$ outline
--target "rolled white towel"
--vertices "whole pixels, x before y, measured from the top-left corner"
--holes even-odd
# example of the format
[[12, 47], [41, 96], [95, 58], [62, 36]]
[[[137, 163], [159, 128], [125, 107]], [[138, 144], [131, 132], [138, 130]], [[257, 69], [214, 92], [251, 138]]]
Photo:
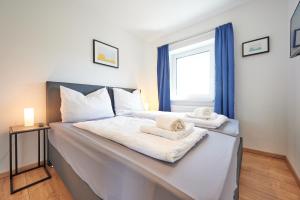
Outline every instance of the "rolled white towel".
[[181, 131], [170, 131], [156, 127], [156, 126], [145, 125], [140, 127], [140, 131], [145, 133], [150, 134], [172, 140], [178, 140], [186, 137], [191, 134], [194, 130], [194, 124], [192, 123], [187, 123], [185, 129]]
[[213, 112], [212, 113], [212, 108], [208, 107], [200, 107], [196, 108], [193, 112], [194, 116], [196, 116], [198, 118], [210, 118], [210, 117]]
[[193, 113], [187, 113], [186, 116], [187, 117], [200, 119], [207, 120], [213, 120], [217, 119], [218, 115], [218, 114], [214, 112], [209, 116], [197, 116]]
[[164, 129], [170, 131], [180, 131], [185, 129], [185, 124], [183, 120], [177, 117], [165, 115], [161, 115], [156, 117], [156, 126], [159, 128]]

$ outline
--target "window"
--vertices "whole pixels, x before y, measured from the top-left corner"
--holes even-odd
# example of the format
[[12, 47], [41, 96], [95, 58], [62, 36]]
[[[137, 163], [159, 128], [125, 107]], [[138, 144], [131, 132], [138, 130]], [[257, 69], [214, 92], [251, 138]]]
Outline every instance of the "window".
[[172, 104], [180, 102], [191, 105], [195, 105], [202, 104], [211, 105], [214, 99], [214, 78], [215, 74], [214, 65], [214, 39], [210, 39], [199, 43], [179, 48], [175, 50], [170, 50], [171, 91], [171, 96]]

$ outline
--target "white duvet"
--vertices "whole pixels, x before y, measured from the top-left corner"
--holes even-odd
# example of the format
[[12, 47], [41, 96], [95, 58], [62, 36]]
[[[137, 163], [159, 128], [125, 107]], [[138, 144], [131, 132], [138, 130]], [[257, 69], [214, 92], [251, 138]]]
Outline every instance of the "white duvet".
[[169, 162], [174, 162], [178, 160], [184, 156], [191, 148], [207, 134], [207, 130], [199, 128], [195, 128], [195, 131], [186, 137], [182, 139], [178, 140], [171, 140], [167, 139], [157, 136], [149, 134], [143, 133], [139, 130], [142, 125], [155, 125], [155, 122], [153, 120], [120, 116], [117, 117], [93, 121], [81, 122], [73, 124], [74, 126], [88, 131], [121, 144], [141, 153], [157, 159]]
[[155, 120], [157, 116], [164, 115], [168, 115], [180, 118], [181, 119], [185, 122], [190, 123], [194, 123], [197, 127], [209, 129], [215, 129], [219, 127], [227, 121], [228, 121], [228, 118], [226, 116], [222, 115], [217, 115], [217, 117], [216, 118], [212, 120], [208, 120], [191, 117], [189, 117], [188, 118], [187, 113], [173, 112], [151, 111], [134, 111], [136, 112], [132, 112], [130, 116]]

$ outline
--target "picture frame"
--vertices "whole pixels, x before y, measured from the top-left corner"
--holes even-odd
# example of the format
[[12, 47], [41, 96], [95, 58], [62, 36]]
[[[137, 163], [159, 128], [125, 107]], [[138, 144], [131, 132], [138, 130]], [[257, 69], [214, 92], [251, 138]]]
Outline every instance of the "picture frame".
[[264, 37], [249, 41], [242, 43], [242, 57], [244, 57], [261, 54], [270, 52], [270, 37], [268, 36], [266, 37]]
[[299, 29], [295, 29], [294, 32], [293, 47], [294, 48], [300, 47], [300, 27]]
[[93, 63], [111, 67], [115, 68], [119, 68], [119, 50], [118, 48], [100, 41], [93, 39]]
[[290, 19], [290, 58], [293, 58], [297, 56], [300, 56], [300, 31], [299, 33], [300, 25], [300, 1], [299, 1]]

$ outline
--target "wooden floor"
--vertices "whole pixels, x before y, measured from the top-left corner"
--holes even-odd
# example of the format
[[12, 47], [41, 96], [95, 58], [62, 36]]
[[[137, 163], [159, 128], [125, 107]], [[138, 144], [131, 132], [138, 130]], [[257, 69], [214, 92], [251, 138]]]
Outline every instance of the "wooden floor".
[[[300, 189], [297, 185], [295, 180], [288, 166], [284, 160], [277, 159], [246, 152], [244, 153], [240, 184], [240, 200], [300, 200]], [[72, 198], [70, 194], [59, 177], [58, 176], [52, 167], [50, 170], [53, 178], [42, 183], [20, 192], [13, 195], [9, 195], [9, 178], [4, 178], [0, 179], [0, 200], [71, 200]], [[41, 170], [37, 170], [21, 175], [15, 179], [17, 187], [23, 184], [32, 182], [33, 181], [44, 176], [44, 172]]]
[[[4, 178], [0, 179], [0, 199], [3, 200], [60, 200], [72, 200], [71, 195], [64, 185], [62, 181], [57, 174], [53, 168], [49, 168], [52, 178], [48, 180], [36, 185], [29, 188], [16, 193], [10, 196], [9, 189], [9, 177]], [[37, 170], [31, 171], [27, 173], [18, 175], [14, 178], [16, 187], [20, 187], [25, 184], [27, 184], [35, 181], [46, 176], [46, 175], [43, 169], [39, 169]]]
[[242, 168], [240, 182], [240, 200], [300, 200], [300, 189], [297, 184], [295, 179], [285, 160], [264, 156], [252, 153], [244, 152], [243, 157]]

